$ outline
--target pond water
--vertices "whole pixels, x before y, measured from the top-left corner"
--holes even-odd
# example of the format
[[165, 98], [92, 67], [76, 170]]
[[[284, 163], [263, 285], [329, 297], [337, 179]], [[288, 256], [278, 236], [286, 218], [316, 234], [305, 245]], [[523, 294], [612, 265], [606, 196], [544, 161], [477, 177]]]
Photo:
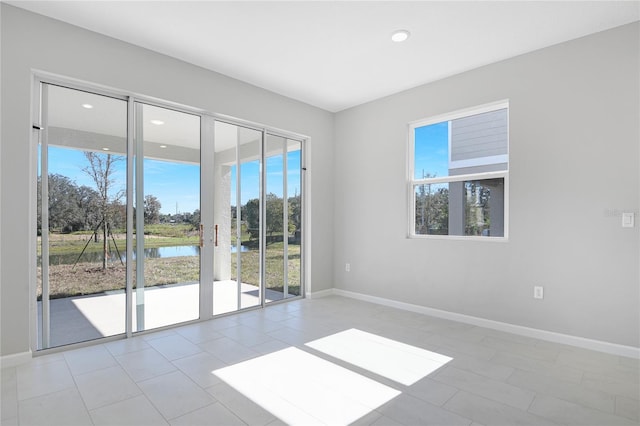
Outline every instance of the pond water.
[[[241, 254], [243, 252], [248, 252], [249, 250], [246, 246], [242, 245], [240, 246], [241, 250]], [[236, 253], [237, 251], [237, 250], [236, 246], [231, 246], [231, 253]]]
[[[181, 257], [198, 256], [200, 252], [200, 247], [196, 245], [185, 245], [183, 246], [177, 246], [150, 248], [144, 250], [145, 258], [158, 258]], [[72, 254], [50, 255], [49, 259], [50, 265], [74, 264], [78, 259], [79, 253]], [[81, 262], [97, 263], [102, 261], [102, 252], [84, 252], [79, 260]], [[118, 255], [112, 247], [110, 255], [110, 262], [118, 261]], [[247, 252], [249, 249], [241, 244], [241, 252]], [[232, 254], [237, 252], [237, 248], [232, 245], [231, 250]], [[124, 250], [120, 252], [122, 260], [126, 258]]]

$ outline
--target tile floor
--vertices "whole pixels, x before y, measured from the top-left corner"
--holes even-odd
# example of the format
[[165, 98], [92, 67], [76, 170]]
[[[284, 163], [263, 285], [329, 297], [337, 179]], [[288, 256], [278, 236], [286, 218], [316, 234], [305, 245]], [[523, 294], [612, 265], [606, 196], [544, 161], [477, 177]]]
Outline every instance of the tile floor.
[[[338, 391], [349, 394], [349, 385], [341, 379], [329, 380], [343, 372], [391, 391], [387, 402], [367, 402], [363, 395], [354, 395], [363, 409], [354, 425], [535, 425], [558, 424], [583, 425], [639, 425], [639, 361], [453, 322], [341, 297], [333, 296], [309, 300], [302, 300], [132, 338], [34, 358], [30, 363], [2, 370], [1, 425], [283, 425], [289, 417], [271, 407], [279, 391], [283, 401], [291, 394], [289, 409], [306, 415], [313, 411], [316, 424], [336, 422], [339, 398], [324, 398]], [[448, 363], [411, 384], [403, 384], [379, 373], [399, 366], [391, 364], [379, 365], [378, 373], [360, 367], [304, 344], [351, 329], [388, 339], [435, 353]], [[255, 403], [212, 372], [222, 369], [235, 371], [263, 356], [269, 361], [280, 352], [318, 361], [327, 371], [320, 387], [312, 377], [313, 371], [293, 362], [276, 366], [292, 389], [278, 389], [278, 383], [264, 382], [267, 390]], [[363, 354], [343, 339], [332, 338], [322, 342], [340, 341], [341, 348], [330, 353], [349, 353], [352, 360]], [[296, 376], [305, 377], [306, 383], [296, 380]]]
[[[125, 329], [125, 311], [126, 300], [124, 290], [90, 295], [54, 299], [50, 300], [50, 343], [53, 347], [121, 334]], [[145, 301], [144, 322], [146, 330], [197, 319], [199, 314], [199, 283], [180, 283], [146, 288], [144, 294]], [[212, 310], [216, 315], [236, 311], [238, 304], [238, 286], [236, 280], [214, 281], [213, 292], [214, 305]], [[260, 305], [258, 287], [250, 284], [241, 283], [240, 294], [240, 303], [243, 308]], [[265, 295], [266, 302], [281, 300], [284, 296], [282, 292], [267, 289]], [[42, 324], [42, 301], [37, 302], [38, 324]], [[137, 310], [133, 308], [133, 324], [137, 324]], [[136, 306], [137, 295], [134, 290], [132, 305]], [[39, 329], [38, 344], [42, 348], [42, 337]]]

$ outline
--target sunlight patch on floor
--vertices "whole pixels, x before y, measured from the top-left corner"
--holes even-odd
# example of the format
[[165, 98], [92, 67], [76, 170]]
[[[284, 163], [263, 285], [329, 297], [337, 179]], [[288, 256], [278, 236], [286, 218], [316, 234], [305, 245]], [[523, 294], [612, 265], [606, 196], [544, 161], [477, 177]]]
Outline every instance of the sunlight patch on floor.
[[294, 425], [346, 425], [358, 419], [399, 395], [399, 391], [296, 348], [292, 347], [214, 371], [215, 375], [286, 423]]
[[356, 329], [349, 329], [305, 344], [314, 349], [407, 386], [411, 385], [449, 362], [453, 358]]

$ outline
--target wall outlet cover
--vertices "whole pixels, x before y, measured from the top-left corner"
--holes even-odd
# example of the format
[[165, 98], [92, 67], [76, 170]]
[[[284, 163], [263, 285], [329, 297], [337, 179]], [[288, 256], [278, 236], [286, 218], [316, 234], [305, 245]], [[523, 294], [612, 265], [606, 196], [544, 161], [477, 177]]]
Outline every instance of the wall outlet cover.
[[534, 286], [534, 298], [537, 299], [543, 299], [543, 287], [541, 286]]
[[624, 212], [622, 214], [622, 227], [633, 228], [634, 226], [634, 213], [632, 212], [628, 213]]

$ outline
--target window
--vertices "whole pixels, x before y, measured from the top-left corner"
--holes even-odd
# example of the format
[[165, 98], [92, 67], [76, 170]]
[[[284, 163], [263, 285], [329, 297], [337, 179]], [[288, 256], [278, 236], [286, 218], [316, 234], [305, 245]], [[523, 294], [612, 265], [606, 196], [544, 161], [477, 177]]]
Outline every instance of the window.
[[430, 236], [493, 237], [506, 238], [508, 226], [507, 202], [508, 196], [508, 102], [499, 102], [415, 122], [410, 125], [409, 170], [410, 182], [409, 233], [411, 237]]

